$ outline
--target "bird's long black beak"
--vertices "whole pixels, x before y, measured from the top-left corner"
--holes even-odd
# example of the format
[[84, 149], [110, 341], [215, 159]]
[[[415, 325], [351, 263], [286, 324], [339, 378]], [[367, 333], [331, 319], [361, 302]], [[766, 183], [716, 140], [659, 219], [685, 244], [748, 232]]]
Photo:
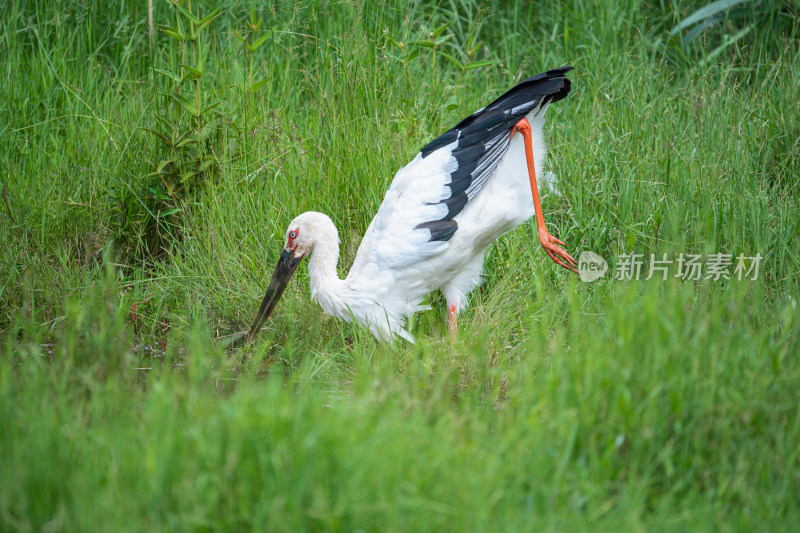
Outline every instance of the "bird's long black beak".
[[295, 257], [292, 250], [285, 250], [281, 255], [255, 320], [247, 336], [247, 342], [250, 343], [270, 315], [285, 289], [295, 270], [302, 260], [303, 256]]

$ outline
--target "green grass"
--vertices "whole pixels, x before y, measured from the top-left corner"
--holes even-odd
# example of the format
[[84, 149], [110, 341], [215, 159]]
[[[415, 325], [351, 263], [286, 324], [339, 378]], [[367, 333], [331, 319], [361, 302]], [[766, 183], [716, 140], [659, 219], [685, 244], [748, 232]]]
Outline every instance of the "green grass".
[[[199, 94], [188, 80], [182, 92], [216, 103], [200, 144], [170, 150], [146, 129], [192, 127], [188, 116], [169, 94], [176, 86], [154, 69], [180, 73], [182, 47], [160, 32], [150, 47], [144, 2], [10, 2], [0, 5], [0, 68], [8, 81], [0, 86], [0, 176], [8, 201], [0, 200], [0, 454], [0, 522], [3, 530], [378, 530], [382, 531], [791, 530], [800, 518], [800, 310], [800, 185], [800, 23], [790, 4], [768, 28], [758, 27], [711, 59], [700, 37], [681, 50], [668, 32], [703, 3], [522, 3], [503, 8], [478, 2], [372, 3], [253, 4], [271, 35], [252, 55], [256, 78], [267, 80], [255, 94], [246, 92], [250, 58], [231, 31], [244, 29], [251, 3], [231, 1], [199, 42], [208, 49]], [[559, 176], [562, 193], [543, 201], [548, 228], [576, 253], [589, 249], [612, 261], [625, 253], [763, 255], [758, 280], [580, 281], [547, 259], [528, 224], [498, 240], [487, 255], [484, 283], [460, 317], [457, 341], [448, 341], [441, 295], [431, 295], [432, 310], [416, 316], [411, 328], [419, 343], [380, 344], [363, 328], [327, 317], [308, 297], [307, 270], [303, 266], [251, 350], [225, 349], [219, 339], [250, 326], [291, 218], [310, 208], [328, 213], [341, 230], [343, 276], [392, 177], [426, 142], [524, 77], [565, 63], [574, 65], [572, 95], [548, 110], [549, 167]], [[197, 156], [214, 162], [201, 176], [180, 183], [178, 164], [195, 165]], [[412, 47], [446, 22], [450, 38], [435, 49]], [[708, 47], [737, 30], [738, 18], [708, 30]], [[441, 53], [463, 62], [479, 41], [473, 60], [493, 64], [462, 72]], [[167, 2], [156, 2], [155, 22], [172, 26], [176, 16]], [[177, 160], [157, 176], [160, 161]]]

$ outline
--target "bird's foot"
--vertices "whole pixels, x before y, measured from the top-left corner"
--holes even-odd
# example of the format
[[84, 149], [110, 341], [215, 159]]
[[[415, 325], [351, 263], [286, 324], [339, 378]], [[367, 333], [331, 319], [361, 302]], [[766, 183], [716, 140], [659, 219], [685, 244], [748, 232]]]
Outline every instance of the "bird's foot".
[[564, 242], [556, 238], [549, 234], [546, 229], [539, 230], [539, 239], [542, 246], [549, 257], [555, 262], [565, 268], [573, 272], [578, 273], [576, 268], [578, 264], [576, 260], [572, 256], [558, 245], [567, 246]]

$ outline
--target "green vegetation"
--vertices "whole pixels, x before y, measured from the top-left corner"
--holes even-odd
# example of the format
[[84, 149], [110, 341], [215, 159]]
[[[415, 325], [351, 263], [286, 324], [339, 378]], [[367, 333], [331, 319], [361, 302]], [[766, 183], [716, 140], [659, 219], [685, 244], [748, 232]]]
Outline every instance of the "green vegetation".
[[[790, 530], [800, 519], [800, 216], [800, 20], [793, 2], [730, 2], [733, 10], [708, 9], [710, 19], [690, 18], [704, 3], [581, 2], [492, 5], [480, 2], [315, 2], [294, 6], [276, 2], [155, 2], [156, 35], [149, 42], [146, 2], [9, 1], [0, 4], [0, 182], [0, 428], [0, 523], [3, 530], [37, 531], [220, 530], [540, 531], [607, 530]], [[291, 218], [309, 208], [329, 213], [341, 231], [344, 275], [393, 175], [426, 142], [527, 75], [564, 64], [574, 64], [572, 95], [548, 110], [549, 167], [559, 176], [562, 195], [544, 199], [548, 227], [574, 255], [588, 249], [610, 260], [612, 273], [588, 284], [546, 259], [529, 224], [499, 239], [487, 257], [484, 283], [460, 318], [456, 343], [448, 342], [441, 295], [411, 324], [418, 343], [378, 344], [364, 328], [328, 318], [309, 299], [304, 266], [251, 349], [225, 347], [224, 337], [249, 327]], [[678, 257], [680, 253], [762, 256], [757, 280], [680, 279], [622, 280], [611, 279], [622, 253]]]

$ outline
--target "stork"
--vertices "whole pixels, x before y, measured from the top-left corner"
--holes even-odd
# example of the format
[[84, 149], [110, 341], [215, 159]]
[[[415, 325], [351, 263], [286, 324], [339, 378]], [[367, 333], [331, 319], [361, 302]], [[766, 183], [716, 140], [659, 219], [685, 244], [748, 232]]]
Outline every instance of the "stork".
[[286, 232], [285, 245], [248, 337], [249, 343], [267, 320], [301, 260], [309, 255], [310, 287], [311, 297], [329, 314], [350, 322], [354, 317], [382, 341], [398, 336], [414, 342], [405, 326], [408, 316], [427, 307], [419, 304], [428, 293], [440, 289], [446, 300], [450, 330], [455, 333], [458, 313], [464, 308], [469, 293], [480, 284], [485, 251], [492, 241], [536, 215], [539, 240], [546, 254], [559, 265], [576, 273], [577, 261], [558, 245], [566, 244], [551, 235], [545, 228], [537, 182], [547, 150], [542, 135], [545, 112], [549, 104], [568, 96], [571, 81], [564, 75], [573, 67], [561, 67], [528, 78], [423, 147], [416, 157], [396, 174], [359, 247], [347, 278], [338, 278], [339, 233], [328, 215], [308, 211], [293, 219]]

